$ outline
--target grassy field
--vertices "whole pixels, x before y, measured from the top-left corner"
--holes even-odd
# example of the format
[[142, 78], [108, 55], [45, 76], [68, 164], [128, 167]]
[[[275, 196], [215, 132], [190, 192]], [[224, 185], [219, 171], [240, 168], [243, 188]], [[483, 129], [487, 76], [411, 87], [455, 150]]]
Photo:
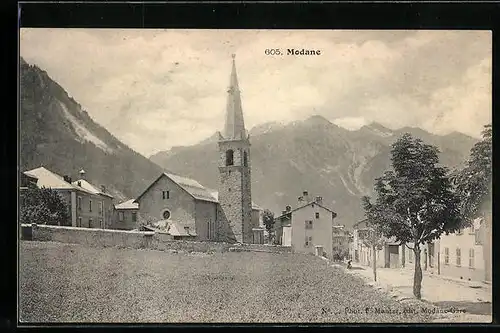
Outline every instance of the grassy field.
[[[20, 251], [20, 320], [24, 322], [427, 322], [429, 316], [419, 311], [415, 314], [407, 313], [408, 308], [390, 299], [384, 294], [365, 285], [361, 279], [344, 273], [341, 269], [329, 266], [321, 259], [309, 255], [233, 252], [218, 254], [179, 254], [156, 251], [109, 248], [101, 249], [89, 248], [77, 245], [47, 242], [32, 242], [22, 241]], [[364, 313], [367, 307], [370, 314]]]

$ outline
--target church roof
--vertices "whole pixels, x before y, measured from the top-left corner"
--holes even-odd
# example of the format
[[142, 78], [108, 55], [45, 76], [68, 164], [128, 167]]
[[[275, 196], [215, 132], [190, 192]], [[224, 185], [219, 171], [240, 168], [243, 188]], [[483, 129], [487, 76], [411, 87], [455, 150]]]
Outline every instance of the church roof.
[[206, 201], [217, 203], [219, 201], [213, 197], [209, 190], [195, 180], [185, 177], [168, 173], [164, 174], [176, 183], [185, 190], [192, 196], [196, 199]]
[[247, 133], [245, 129], [241, 99], [237, 76], [235, 61], [235, 55], [233, 55], [232, 67], [228, 92], [226, 108], [226, 116], [224, 130], [222, 134], [224, 140], [242, 140], [247, 138]]
[[135, 199], [134, 202], [138, 202], [139, 199], [157, 182], [163, 177], [167, 177], [183, 189], [195, 199], [205, 201], [211, 202], [218, 203], [217, 199], [213, 197], [208, 189], [195, 180], [185, 177], [177, 175], [170, 173], [162, 173], [157, 179], [148, 186], [148, 188]]
[[[178, 175], [170, 173], [162, 173], [145, 191], [134, 200], [131, 202], [137, 203], [140, 198], [160, 179], [165, 176], [170, 179], [183, 189], [195, 199], [198, 200], [211, 202], [215, 203], [219, 203], [218, 198], [218, 191], [211, 189], [207, 188], [202, 185], [197, 181], [193, 179]], [[262, 208], [252, 202], [252, 210], [262, 210]]]

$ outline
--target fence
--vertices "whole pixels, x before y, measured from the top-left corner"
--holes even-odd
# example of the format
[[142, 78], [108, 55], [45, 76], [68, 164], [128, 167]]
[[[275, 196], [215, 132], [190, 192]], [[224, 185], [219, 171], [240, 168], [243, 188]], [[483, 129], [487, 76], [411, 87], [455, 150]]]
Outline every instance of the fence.
[[292, 252], [291, 247], [273, 246], [258, 244], [245, 244], [239, 245], [220, 242], [207, 242], [183, 240], [173, 240], [173, 237], [167, 234], [150, 231], [132, 231], [104, 229], [69, 227], [42, 225], [34, 225], [21, 224], [21, 239], [25, 240], [42, 241], [48, 241], [77, 244], [93, 247], [120, 247], [125, 248], [161, 250], [172, 250], [192, 252], [214, 252], [241, 251], [261, 252], [284, 253]]

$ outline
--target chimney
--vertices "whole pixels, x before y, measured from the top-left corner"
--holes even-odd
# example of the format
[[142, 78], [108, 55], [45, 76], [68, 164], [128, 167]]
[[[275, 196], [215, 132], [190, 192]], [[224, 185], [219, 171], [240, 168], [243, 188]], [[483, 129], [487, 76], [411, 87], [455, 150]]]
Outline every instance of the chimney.
[[291, 210], [291, 206], [286, 206], [286, 212], [290, 212]]
[[80, 179], [77, 183], [78, 186], [81, 187], [81, 182]]
[[85, 172], [83, 169], [79, 171], [80, 177], [81, 179], [85, 179]]
[[106, 193], [106, 189], [105, 185], [102, 185], [100, 186], [101, 190], [102, 193]]
[[317, 202], [315, 203], [322, 204], [322, 197], [320, 196], [316, 196], [315, 201]]
[[302, 196], [306, 204], [307, 203], [309, 202], [309, 195], [307, 190], [305, 190], [304, 189], [303, 194]]
[[66, 182], [71, 183], [72, 183], [72, 181], [71, 177], [67, 176], [69, 175], [64, 175], [63, 178]]

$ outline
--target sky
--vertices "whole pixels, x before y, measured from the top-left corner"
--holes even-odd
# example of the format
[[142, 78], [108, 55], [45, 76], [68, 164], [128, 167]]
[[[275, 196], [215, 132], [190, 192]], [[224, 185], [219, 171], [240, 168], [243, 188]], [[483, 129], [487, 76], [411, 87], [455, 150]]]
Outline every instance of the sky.
[[[223, 128], [231, 65], [231, 54], [236, 53], [236, 64], [246, 126], [248, 130], [257, 125], [269, 122], [286, 123], [307, 118], [313, 115], [321, 115], [338, 125], [353, 130], [371, 122], [377, 122], [393, 129], [409, 126], [420, 127], [437, 135], [457, 131], [479, 138], [483, 125], [491, 122], [492, 106], [492, 36], [490, 31], [404, 30], [371, 31], [367, 30], [171, 30], [123, 29], [22, 29], [20, 34], [20, 54], [27, 62], [43, 69], [73, 97], [93, 119], [134, 150], [146, 156], [172, 147], [196, 144]], [[288, 48], [320, 50], [322, 55], [311, 56], [266, 55], [264, 50], [273, 48], [285, 53]]]

